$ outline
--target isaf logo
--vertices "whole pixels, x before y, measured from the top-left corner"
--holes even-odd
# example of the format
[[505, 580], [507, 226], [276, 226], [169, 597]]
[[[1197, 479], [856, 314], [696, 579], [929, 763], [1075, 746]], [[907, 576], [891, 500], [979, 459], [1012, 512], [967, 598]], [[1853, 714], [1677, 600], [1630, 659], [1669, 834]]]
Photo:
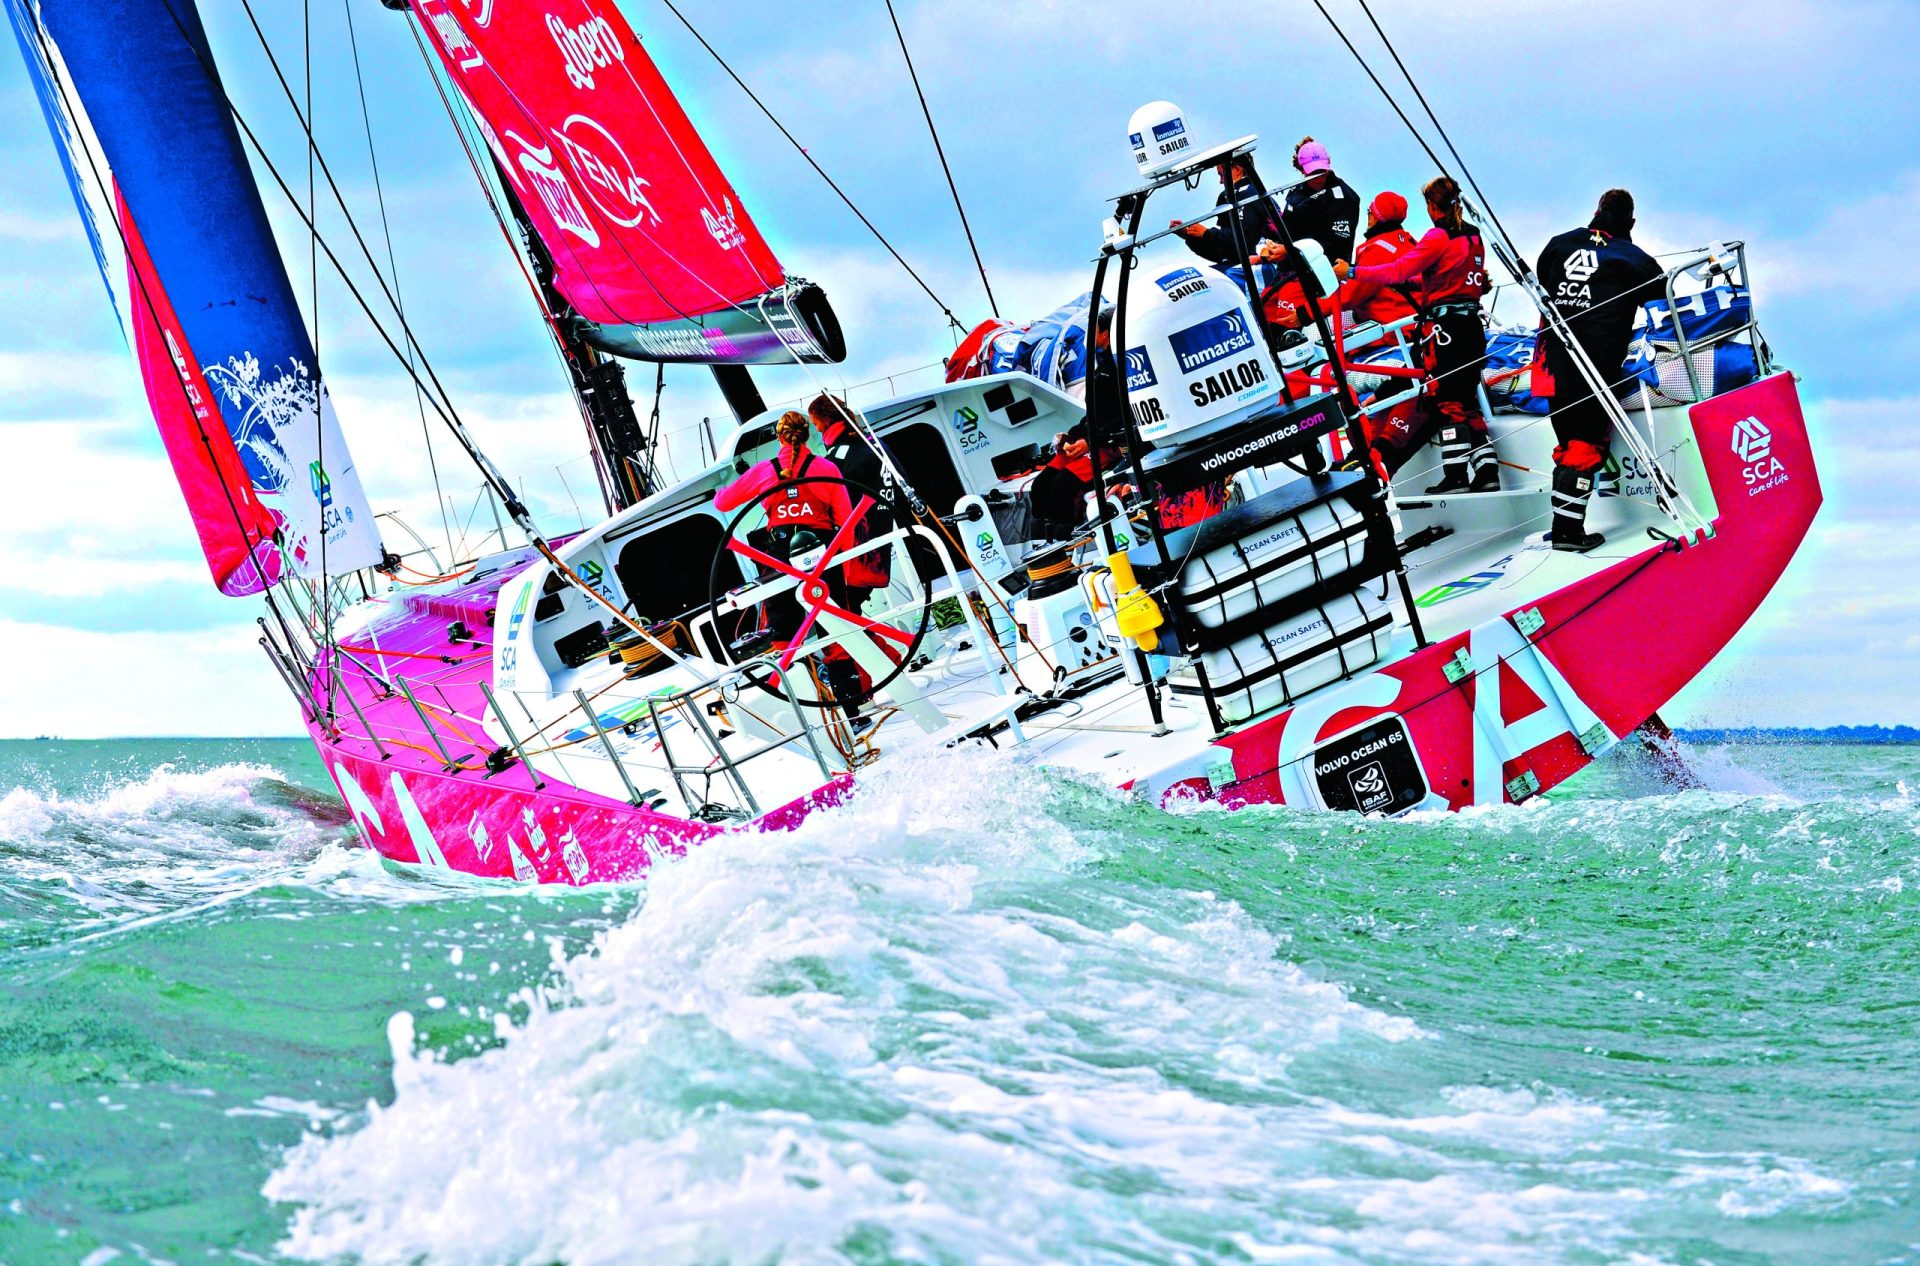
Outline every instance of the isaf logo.
[[1756, 417], [1749, 416], [1736, 423], [1732, 433], [1732, 449], [1742, 462], [1758, 462], [1771, 456], [1771, 433], [1769, 428]]

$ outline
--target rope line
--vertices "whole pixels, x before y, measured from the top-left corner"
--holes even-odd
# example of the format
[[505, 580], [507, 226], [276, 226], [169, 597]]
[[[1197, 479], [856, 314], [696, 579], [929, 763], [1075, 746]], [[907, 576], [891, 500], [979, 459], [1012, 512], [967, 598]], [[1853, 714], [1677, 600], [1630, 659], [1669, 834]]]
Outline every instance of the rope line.
[[998, 319], [1000, 315], [984, 264], [933, 119], [892, 0], [886, 0], [886, 7], [925, 120], [986, 295], [993, 318]]
[[723, 56], [712, 46], [672, 0], [662, 0], [666, 7], [735, 83], [867, 229], [941, 310], [951, 324], [957, 327], [961, 324], [948, 306], [881, 232], [733, 69]]
[[[404, 322], [405, 317], [401, 299], [401, 286], [370, 118], [353, 14], [353, 0], [341, 0], [344, 14], [364, 131], [379, 212], [381, 228], [394, 287], [397, 313]], [[454, 562], [453, 538], [437, 464], [431, 432], [417, 377], [414, 382], [416, 405], [438, 507], [449, 552], [448, 563]], [[413, 352], [410, 346], [407, 352], [409, 368], [413, 364]]]

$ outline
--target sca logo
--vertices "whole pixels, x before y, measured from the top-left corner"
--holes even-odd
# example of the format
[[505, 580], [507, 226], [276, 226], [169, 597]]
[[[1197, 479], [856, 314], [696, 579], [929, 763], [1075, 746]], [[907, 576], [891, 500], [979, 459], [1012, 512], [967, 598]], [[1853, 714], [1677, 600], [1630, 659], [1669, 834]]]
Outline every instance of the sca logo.
[[971, 452], [987, 444], [988, 437], [981, 427], [978, 412], [970, 406], [963, 406], [955, 410], [952, 416], [952, 427], [959, 439], [962, 452]]
[[1750, 416], [1736, 422], [1732, 431], [1730, 445], [1735, 456], [1744, 464], [1742, 475], [1750, 496], [1777, 486], [1787, 480], [1786, 466], [1772, 453], [1772, 438], [1770, 429], [1756, 417]]
[[1597, 271], [1600, 263], [1597, 251], [1588, 248], [1572, 251], [1566, 258], [1563, 265], [1564, 279], [1558, 284], [1555, 300], [1573, 307], [1584, 308], [1592, 304], [1592, 290], [1588, 283]]
[[330, 508], [333, 502], [330, 477], [327, 473], [321, 461], [316, 460], [310, 464], [310, 488], [316, 500], [322, 509]]
[[1567, 258], [1564, 265], [1565, 276], [1570, 281], [1580, 283], [1588, 282], [1599, 269], [1599, 259], [1596, 249], [1584, 248], [1572, 252]]

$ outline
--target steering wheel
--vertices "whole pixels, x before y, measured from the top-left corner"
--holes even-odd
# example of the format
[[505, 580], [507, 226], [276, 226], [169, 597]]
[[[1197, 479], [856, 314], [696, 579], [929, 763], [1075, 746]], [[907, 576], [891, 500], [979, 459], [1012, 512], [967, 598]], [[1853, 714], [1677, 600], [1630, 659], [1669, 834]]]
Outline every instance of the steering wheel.
[[[833, 698], [807, 697], [807, 690], [785, 690], [797, 652], [824, 613], [860, 629], [894, 661], [892, 671], [873, 678], [866, 692], [870, 698], [899, 677], [916, 658], [932, 622], [933, 586], [913, 569], [909, 582], [920, 587], [917, 609], [907, 620], [891, 623], [840, 607], [835, 600], [827, 577], [838, 554], [858, 544], [857, 531], [880, 500], [874, 489], [837, 476], [817, 475], [784, 480], [761, 493], [733, 515], [710, 564], [708, 614], [723, 644], [723, 655], [728, 663], [751, 664], [757, 653], [738, 653], [726, 639], [724, 617], [729, 613], [752, 614], [753, 608], [739, 603], [736, 558], [748, 559], [762, 570], [761, 578], [744, 587], [749, 590], [777, 584], [783, 576], [796, 582], [785, 590], [802, 609], [801, 621], [777, 660], [777, 673], [762, 666], [747, 667], [745, 675], [767, 694], [808, 707], [824, 709], [837, 706]], [[846, 523], [836, 525], [833, 537], [810, 564], [814, 550], [808, 550], [798, 560], [780, 557], [741, 538], [740, 526], [767, 503], [805, 485], [834, 485], [843, 488], [853, 509]], [[883, 614], [892, 618], [903, 608], [891, 608]]]

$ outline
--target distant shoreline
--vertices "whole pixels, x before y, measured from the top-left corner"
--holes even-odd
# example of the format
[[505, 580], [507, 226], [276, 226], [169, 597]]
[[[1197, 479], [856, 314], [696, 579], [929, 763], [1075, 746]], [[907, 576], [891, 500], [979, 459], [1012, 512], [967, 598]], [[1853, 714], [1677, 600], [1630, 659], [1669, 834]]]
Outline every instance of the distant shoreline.
[[1920, 744], [1920, 729], [1905, 725], [1890, 727], [1875, 725], [1871, 726], [1836, 726], [1816, 728], [1794, 727], [1676, 727], [1675, 733], [1684, 740], [1701, 743], [1872, 745], [1901, 745]]

